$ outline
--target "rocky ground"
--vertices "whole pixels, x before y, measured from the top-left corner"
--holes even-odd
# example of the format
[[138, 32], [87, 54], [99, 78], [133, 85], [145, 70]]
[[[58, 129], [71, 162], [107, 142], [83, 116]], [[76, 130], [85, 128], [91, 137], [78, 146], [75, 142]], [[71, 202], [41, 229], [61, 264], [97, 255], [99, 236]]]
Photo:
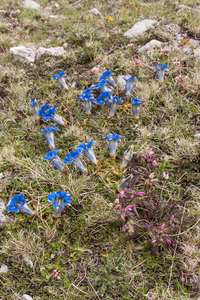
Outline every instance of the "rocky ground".
[[[200, 201], [199, 145], [200, 137], [200, 3], [188, 0], [174, 1], [91, 1], [60, 0], [56, 1], [2, 0], [0, 4], [0, 126], [1, 130], [0, 143], [0, 300], [23, 299], [27, 300], [54, 299], [200, 299]], [[30, 100], [39, 99], [39, 108], [46, 103], [58, 108], [57, 112], [67, 126], [56, 125], [60, 129], [55, 134], [56, 149], [60, 149], [59, 156], [63, 162], [67, 154], [84, 142], [95, 141], [93, 148], [98, 161], [97, 167], [82, 156], [82, 160], [87, 172], [82, 173], [69, 164], [65, 164], [64, 172], [60, 172], [47, 160], [42, 159], [50, 151], [41, 130], [48, 126], [56, 126], [52, 121], [41, 118], [39, 123], [35, 121]], [[109, 118], [109, 107], [92, 104], [92, 115], [87, 119], [83, 101], [78, 99], [84, 90], [96, 85], [101, 74], [111, 69], [116, 86], [106, 89], [123, 100], [113, 118]], [[64, 208], [60, 217], [54, 218], [52, 204], [48, 202], [48, 195], [56, 191], [64, 191], [71, 195], [71, 206]], [[31, 217], [23, 214], [7, 211], [10, 199], [22, 193], [35, 215]], [[131, 102], [125, 91], [126, 80], [132, 76], [139, 80], [134, 85], [131, 97], [142, 99], [140, 118], [138, 122], [133, 117]], [[103, 137], [110, 134], [118, 134], [122, 136], [118, 146], [115, 160], [110, 158], [107, 140]], [[131, 144], [134, 155], [123, 171], [121, 165], [123, 155]], [[64, 89], [52, 77], [62, 71], [66, 71], [65, 78], [68, 89]], [[119, 191], [120, 182], [126, 175], [131, 175], [132, 180], [127, 191]], [[156, 65], [168, 65], [163, 82], [157, 79]], [[94, 91], [95, 98], [100, 95]]]

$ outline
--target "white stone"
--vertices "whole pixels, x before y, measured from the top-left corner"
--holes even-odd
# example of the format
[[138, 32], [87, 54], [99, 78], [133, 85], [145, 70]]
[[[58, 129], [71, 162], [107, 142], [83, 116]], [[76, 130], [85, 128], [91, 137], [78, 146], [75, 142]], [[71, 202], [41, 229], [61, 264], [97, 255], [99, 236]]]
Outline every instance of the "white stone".
[[68, 47], [68, 43], [64, 43], [63, 46], [64, 49], [66, 50]]
[[192, 54], [193, 52], [193, 50], [190, 45], [187, 44], [182, 47], [181, 48], [184, 53], [188, 54]]
[[6, 209], [5, 205], [2, 198], [0, 198], [0, 224], [2, 224], [6, 222], [6, 217], [3, 213]]
[[117, 80], [118, 86], [121, 90], [125, 90], [126, 82], [124, 79], [124, 78], [128, 79], [132, 76], [128, 74], [129, 75], [118, 75]]
[[7, 221], [6, 216], [2, 213], [0, 213], [0, 225], [1, 225]]
[[26, 294], [24, 294], [22, 299], [25, 300], [31, 300], [34, 299], [30, 296]]
[[73, 82], [71, 85], [72, 88], [75, 88], [76, 84], [76, 82]]
[[53, 18], [54, 19], [59, 17], [56, 15], [49, 15], [49, 18]]
[[185, 5], [178, 5], [177, 9], [181, 11], [182, 10], [188, 10], [193, 12], [197, 12], [200, 13], [200, 10], [196, 9], [194, 9]]
[[99, 9], [94, 8], [90, 10], [89, 9], [89, 13], [92, 15], [96, 15], [101, 17], [102, 18], [103, 18], [102, 14], [97, 10]]
[[0, 268], [0, 274], [5, 273], [9, 272], [8, 271], [8, 267], [4, 264], [2, 264]]
[[59, 4], [57, 3], [54, 4], [55, 8], [59, 8]]
[[150, 20], [146, 19], [144, 20], [143, 20], [134, 24], [134, 26], [126, 32], [125, 31], [124, 36], [126, 36], [132, 38], [132, 37], [140, 35], [147, 30], [154, 27], [153, 24], [159, 23], [155, 20]]
[[200, 41], [199, 40], [191, 39], [189, 41], [190, 45], [191, 44], [195, 47], [193, 48], [198, 48], [200, 44]]
[[24, 46], [16, 46], [18, 47], [14, 47], [10, 48], [10, 52], [14, 57], [15, 60], [19, 60], [24, 62], [27, 63], [33, 63], [35, 60], [35, 55], [36, 55], [34, 51], [32, 49], [28, 48], [27, 48]]
[[37, 50], [36, 54], [36, 58], [37, 60], [41, 58], [43, 55], [56, 56], [60, 56], [66, 54], [66, 52], [64, 48], [62, 47], [57, 47], [45, 48], [41, 47]]
[[197, 55], [195, 56], [200, 57], [200, 47], [198, 47], [198, 48], [193, 50], [194, 55]]
[[199, 139], [200, 141], [200, 133], [198, 133], [194, 135], [194, 137], [195, 139]]
[[0, 178], [1, 180], [4, 176], [3, 173], [0, 173]]
[[161, 47], [163, 43], [157, 40], [151, 40], [151, 41], [147, 43], [147, 44], [140, 48], [139, 48], [138, 52], [142, 52], [146, 51], [150, 49], [157, 48], [161, 48]]
[[31, 267], [32, 269], [33, 267], [33, 263], [31, 259], [29, 259], [27, 255], [23, 254], [23, 260], [26, 264], [26, 265]]
[[0, 196], [0, 212], [1, 214], [4, 210], [5, 211], [6, 208], [2, 198]]
[[24, 0], [24, 4], [23, 2], [25, 8], [37, 9], [38, 11], [41, 7], [40, 4], [39, 4], [36, 2], [32, 0]]

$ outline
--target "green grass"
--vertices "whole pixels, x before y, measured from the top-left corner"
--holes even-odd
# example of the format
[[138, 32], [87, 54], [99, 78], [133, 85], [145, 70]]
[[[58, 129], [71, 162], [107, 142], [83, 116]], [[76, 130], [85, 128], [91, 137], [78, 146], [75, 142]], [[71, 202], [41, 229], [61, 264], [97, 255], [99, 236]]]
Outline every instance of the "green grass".
[[[38, 213], [40, 218], [5, 212], [8, 221], [0, 226], [0, 264], [5, 263], [9, 270], [7, 274], [0, 274], [0, 294], [2, 300], [21, 299], [24, 292], [30, 295], [36, 300], [43, 299], [152, 299], [150, 293], [154, 294], [154, 299], [197, 299], [200, 290], [199, 285], [200, 244], [198, 219], [200, 210], [199, 199], [199, 142], [193, 136], [199, 132], [199, 61], [180, 51], [170, 51], [168, 56], [154, 49], [152, 53], [138, 54], [137, 49], [153, 39], [171, 43], [176, 37], [176, 32], [167, 31], [165, 25], [178, 25], [181, 32], [187, 33], [188, 37], [199, 38], [199, 15], [186, 11], [176, 13], [173, 1], [153, 1], [144, 5], [140, 2], [118, 1], [114, 3], [102, 1], [70, 1], [58, 0], [59, 8], [37, 11], [19, 7], [20, 1], [3, 1], [2, 8], [8, 11], [20, 9], [18, 16], [19, 28], [8, 27], [7, 23], [13, 22], [7, 13], [0, 22], [0, 49], [2, 69], [0, 69], [0, 100], [1, 136], [0, 170], [4, 175], [1, 184], [3, 191], [0, 195], [6, 205], [17, 194], [23, 193], [31, 208]], [[97, 65], [101, 71], [112, 70], [114, 77], [120, 74], [130, 74], [138, 78], [138, 86], [132, 91], [132, 97], [143, 98], [140, 121], [136, 127], [131, 110], [131, 105], [120, 106], [112, 120], [108, 122], [109, 108], [93, 106], [90, 122], [83, 126], [86, 117], [83, 105], [78, 99], [83, 90], [98, 82], [99, 76], [90, 70]], [[83, 175], [68, 164], [65, 176], [57, 170], [46, 160], [41, 160], [49, 151], [44, 135], [39, 133], [41, 129], [54, 123], [42, 121], [39, 126], [35, 122], [29, 102], [34, 99], [39, 99], [40, 106], [49, 103], [66, 119], [69, 128], [59, 127], [60, 131], [55, 133], [55, 143], [62, 161], [68, 153], [84, 142], [95, 140], [94, 151], [99, 162], [98, 168], [82, 158], [89, 174]], [[146, 192], [146, 196], [136, 201], [140, 222], [134, 219], [135, 225], [140, 225], [132, 236], [126, 231], [117, 209], [111, 209], [111, 202], [115, 206], [119, 197], [117, 189], [121, 177], [120, 166], [124, 152], [132, 144], [135, 154], [126, 169], [125, 175], [131, 173], [139, 175], [133, 189]], [[9, 52], [10, 47], [21, 45], [32, 48], [61, 46], [68, 42], [67, 57], [45, 57], [29, 66], [12, 58]], [[158, 248], [151, 245], [154, 235], [153, 231], [141, 227], [145, 219], [156, 229], [165, 222], [167, 228], [169, 220], [174, 213], [176, 222], [171, 238], [172, 245], [161, 244]], [[53, 218], [53, 207], [47, 200], [50, 193], [60, 190], [68, 192], [72, 197], [72, 206], [64, 209], [60, 218]], [[135, 38], [129, 40], [123, 36], [124, 32], [145, 18], [159, 20], [158, 26]], [[108, 134], [121, 134], [122, 138], [119, 144], [115, 162], [110, 158], [107, 140], [102, 137]], [[69, 86], [76, 81], [76, 88], [69, 87], [69, 92], [63, 91], [58, 83], [50, 78], [65, 69], [66, 79]], [[153, 66], [167, 63], [169, 67], [162, 85], [156, 80], [156, 72]], [[151, 148], [157, 155], [158, 166], [154, 168], [142, 159]], [[88, 15], [87, 10], [97, 7], [103, 15], [103, 19]], [[33, 261], [33, 268], [24, 264], [23, 253]], [[176, 83], [177, 75], [188, 75], [187, 79], [181, 84]], [[61, 272], [61, 279], [52, 278], [52, 272], [56, 269]], [[173, 57], [185, 62], [183, 67], [173, 64]], [[129, 200], [122, 198], [119, 203], [124, 207], [131, 204]], [[192, 1], [180, 1], [187, 6], [196, 7]], [[117, 94], [125, 101], [125, 92], [119, 89]], [[47, 1], [41, 0], [40, 4], [44, 8], [51, 5]], [[58, 19], [49, 19], [48, 14], [59, 15]], [[154, 185], [150, 180], [153, 172], [157, 181]], [[134, 60], [139, 58], [142, 62], [139, 68]], [[93, 60], [98, 56], [102, 57], [98, 63]], [[19, 40], [12, 39], [17, 34], [21, 35]], [[134, 44], [134, 48], [129, 47], [130, 42]], [[67, 106], [68, 112], [62, 112]]]

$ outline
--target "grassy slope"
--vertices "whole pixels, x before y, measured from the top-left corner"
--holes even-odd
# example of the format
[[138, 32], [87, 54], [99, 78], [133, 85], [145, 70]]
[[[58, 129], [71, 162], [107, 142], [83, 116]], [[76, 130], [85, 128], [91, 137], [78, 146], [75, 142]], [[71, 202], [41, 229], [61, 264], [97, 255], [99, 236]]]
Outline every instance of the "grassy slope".
[[[144, 296], [149, 292], [156, 293], [156, 299], [196, 299], [199, 291], [199, 273], [200, 251], [199, 227], [195, 226], [184, 234], [176, 237], [173, 246], [160, 249], [154, 254], [149, 240], [141, 239], [132, 240], [125, 237], [119, 230], [123, 223], [109, 207], [109, 203], [114, 201], [118, 196], [115, 191], [120, 178], [119, 167], [124, 151], [133, 143], [137, 156], [128, 166], [127, 174], [139, 168], [146, 168], [148, 174], [154, 172], [158, 182], [156, 186], [146, 187], [144, 173], [136, 184], [135, 190], [147, 192], [146, 202], [150, 201], [155, 205], [160, 198], [164, 206], [169, 208], [168, 203], [175, 202], [173, 209], [157, 216], [152, 222], [166, 223], [174, 212], [182, 226], [176, 233], [185, 231], [196, 222], [199, 216], [199, 197], [198, 144], [193, 135], [199, 131], [199, 60], [190, 60], [190, 56], [180, 52], [171, 52], [169, 56], [162, 55], [156, 50], [151, 54], [138, 55], [137, 48], [154, 38], [167, 43], [175, 38], [176, 34], [165, 30], [165, 24], [178, 24], [183, 32], [194, 38], [200, 38], [199, 24], [200, 17], [190, 12], [175, 13], [173, 1], [161, 1], [149, 3], [145, 6], [138, 1], [131, 4], [126, 1], [119, 2], [91, 1], [80, 2], [59, 0], [59, 9], [53, 8], [50, 13], [63, 16], [57, 19], [48, 19], [48, 10], [39, 12], [21, 8], [18, 18], [20, 26], [16, 28], [8, 28], [6, 23], [10, 22], [9, 16], [0, 23], [0, 40], [1, 62], [5, 67], [0, 74], [1, 81], [0, 86], [1, 142], [0, 170], [9, 180], [3, 184], [2, 197], [6, 205], [10, 198], [23, 192], [31, 207], [37, 210], [43, 221], [28, 218], [22, 215], [11, 213], [7, 214], [9, 222], [1, 227], [0, 261], [8, 265], [9, 273], [1, 276], [0, 289], [2, 299], [20, 299], [23, 291], [37, 299], [148, 299]], [[133, 96], [143, 99], [141, 120], [136, 128], [130, 106], [120, 107], [112, 122], [107, 124], [108, 108], [94, 108], [90, 122], [86, 127], [81, 126], [86, 116], [78, 97], [84, 89], [98, 81], [98, 76], [90, 72], [93, 66], [99, 66], [102, 72], [111, 69], [115, 75], [128, 73], [139, 78], [138, 88], [134, 90]], [[59, 113], [64, 116], [70, 125], [68, 129], [60, 128], [60, 132], [56, 133], [56, 147], [63, 150], [60, 155], [62, 159], [79, 144], [92, 139], [96, 141], [94, 149], [102, 168], [100, 172], [96, 174], [96, 168], [85, 161], [90, 174], [86, 176], [76, 173], [70, 165], [68, 174], [64, 176], [52, 167], [48, 161], [42, 161], [43, 156], [49, 151], [44, 136], [38, 133], [47, 124], [35, 125], [29, 101], [34, 99], [40, 99], [41, 104], [49, 103], [53, 106], [59, 108]], [[66, 58], [44, 58], [32, 67], [12, 59], [9, 53], [9, 48], [20, 44], [35, 49], [40, 46], [61, 46], [65, 41], [69, 44]], [[52, 206], [46, 200], [51, 191], [64, 190], [73, 196], [72, 209], [65, 208], [61, 218], [56, 220], [52, 218]], [[146, 18], [156, 19], [160, 22], [158, 28], [150, 30], [142, 36], [129, 40], [122, 36], [136, 22]], [[103, 136], [110, 133], [122, 135], [115, 162], [110, 160], [107, 144]], [[50, 77], [65, 69], [68, 83], [77, 82], [76, 88], [66, 93]], [[158, 168], [147, 167], [140, 159], [151, 147], [158, 156]], [[169, 64], [165, 82], [161, 87], [155, 79], [155, 71], [152, 67], [157, 64]], [[85, 13], [92, 7], [103, 8], [104, 20]], [[3, 1], [2, 8], [8, 11], [19, 8], [19, 1]], [[27, 254], [34, 264], [32, 269], [22, 262], [22, 254]], [[189, 76], [182, 85], [175, 84], [175, 77], [180, 74]], [[172, 62], [174, 56], [185, 62], [185, 67], [176, 66]], [[51, 275], [54, 269], [61, 270], [61, 280], [53, 279]], [[163, 178], [162, 170], [170, 172], [170, 177], [166, 182]], [[141, 67], [137, 68], [135, 58], [141, 58]], [[37, 1], [45, 8], [48, 4], [46, 0]], [[94, 58], [100, 55], [102, 60], [98, 63], [94, 63]], [[135, 44], [134, 50], [127, 46], [131, 41]], [[20, 40], [14, 41], [12, 37], [20, 34]], [[192, 0], [181, 4], [187, 4], [194, 7]], [[62, 112], [67, 106], [70, 113]], [[120, 92], [120, 96], [125, 99], [124, 92]], [[111, 15], [115, 21], [108, 20]], [[47, 39], [52, 40], [49, 45]]]

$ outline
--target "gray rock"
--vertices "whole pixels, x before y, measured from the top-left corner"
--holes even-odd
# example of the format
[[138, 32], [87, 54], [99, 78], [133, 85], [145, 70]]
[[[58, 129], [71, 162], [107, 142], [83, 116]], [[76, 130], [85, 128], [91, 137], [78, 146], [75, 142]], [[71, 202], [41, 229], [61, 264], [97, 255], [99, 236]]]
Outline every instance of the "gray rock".
[[92, 9], [88, 11], [91, 15], [96, 15], [101, 17], [102, 18], [103, 18], [102, 14], [95, 8]]
[[194, 135], [194, 138], [200, 140], [200, 133], [198, 133]]
[[32, 49], [28, 48], [27, 48], [24, 46], [16, 46], [18, 47], [14, 47], [10, 48], [10, 52], [14, 57], [15, 60], [19, 60], [24, 62], [27, 63], [33, 63], [35, 60], [35, 55], [36, 55], [34, 51]]
[[118, 75], [117, 80], [118, 86], [121, 90], [125, 90], [126, 82], [124, 79], [125, 77], [127, 79], [131, 77], [131, 75], [127, 74], [129, 75]]
[[4, 203], [2, 198], [0, 196], [0, 224], [2, 224], [6, 222], [6, 220], [7, 222], [6, 217], [3, 213], [6, 209], [6, 207]]
[[68, 47], [68, 43], [64, 43], [63, 46], [64, 49], [66, 50]]
[[71, 85], [72, 88], [75, 88], [76, 84], [76, 82], [73, 82]]
[[150, 49], [157, 48], [155, 47], [160, 48], [161, 48], [161, 47], [163, 43], [157, 40], [152, 40], [149, 42], [144, 46], [140, 48], [139, 48], [138, 52], [142, 52], [146, 51]]
[[38, 11], [41, 7], [40, 4], [39, 4], [36, 2], [32, 0], [24, 0], [24, 3], [23, 4], [25, 8], [37, 9]]
[[5, 211], [6, 208], [2, 198], [0, 196], [0, 212], [1, 214], [4, 210]]
[[193, 48], [198, 48], [200, 44], [200, 41], [199, 40], [191, 39], [189, 41], [190, 45], [191, 44], [195, 47]]
[[9, 272], [8, 271], [8, 269], [7, 265], [3, 264], [2, 264], [0, 268], [0, 274], [5, 273]]
[[153, 25], [157, 23], [159, 23], [155, 20], [150, 20], [146, 19], [144, 20], [143, 20], [134, 24], [134, 26], [126, 32], [125, 31], [124, 36], [126, 36], [130, 38], [132, 38], [132, 37], [140, 35], [147, 30], [154, 27]]
[[1, 225], [7, 221], [6, 216], [2, 213], [0, 213], [0, 225]]
[[194, 55], [197, 55], [195, 56], [200, 57], [200, 47], [198, 47], [198, 48], [193, 50]]
[[197, 12], [200, 13], [200, 10], [196, 9], [194, 9], [190, 7], [183, 5], [178, 5], [177, 9], [180, 11], [184, 10], [188, 10], [193, 12]]
[[41, 57], [45, 55], [54, 56], [61, 56], [65, 54], [66, 54], [66, 52], [64, 48], [62, 47], [57, 47], [45, 48], [41, 47], [37, 50], [36, 54], [36, 58], [37, 60], [41, 58]]
[[49, 18], [53, 18], [54, 19], [59, 17], [56, 15], [49, 15]]
[[187, 44], [185, 45], [182, 47], [181, 46], [182, 51], [183, 51], [187, 54], [192, 54], [193, 52], [193, 50], [190, 45]]
[[34, 299], [30, 296], [26, 294], [24, 294], [22, 298], [24, 300], [31, 300]]
[[4, 176], [3, 173], [0, 173], [0, 178], [1, 180]]
[[31, 259], [29, 259], [27, 255], [23, 254], [23, 260], [26, 264], [26, 265], [31, 267], [32, 269], [33, 267], [33, 263]]

